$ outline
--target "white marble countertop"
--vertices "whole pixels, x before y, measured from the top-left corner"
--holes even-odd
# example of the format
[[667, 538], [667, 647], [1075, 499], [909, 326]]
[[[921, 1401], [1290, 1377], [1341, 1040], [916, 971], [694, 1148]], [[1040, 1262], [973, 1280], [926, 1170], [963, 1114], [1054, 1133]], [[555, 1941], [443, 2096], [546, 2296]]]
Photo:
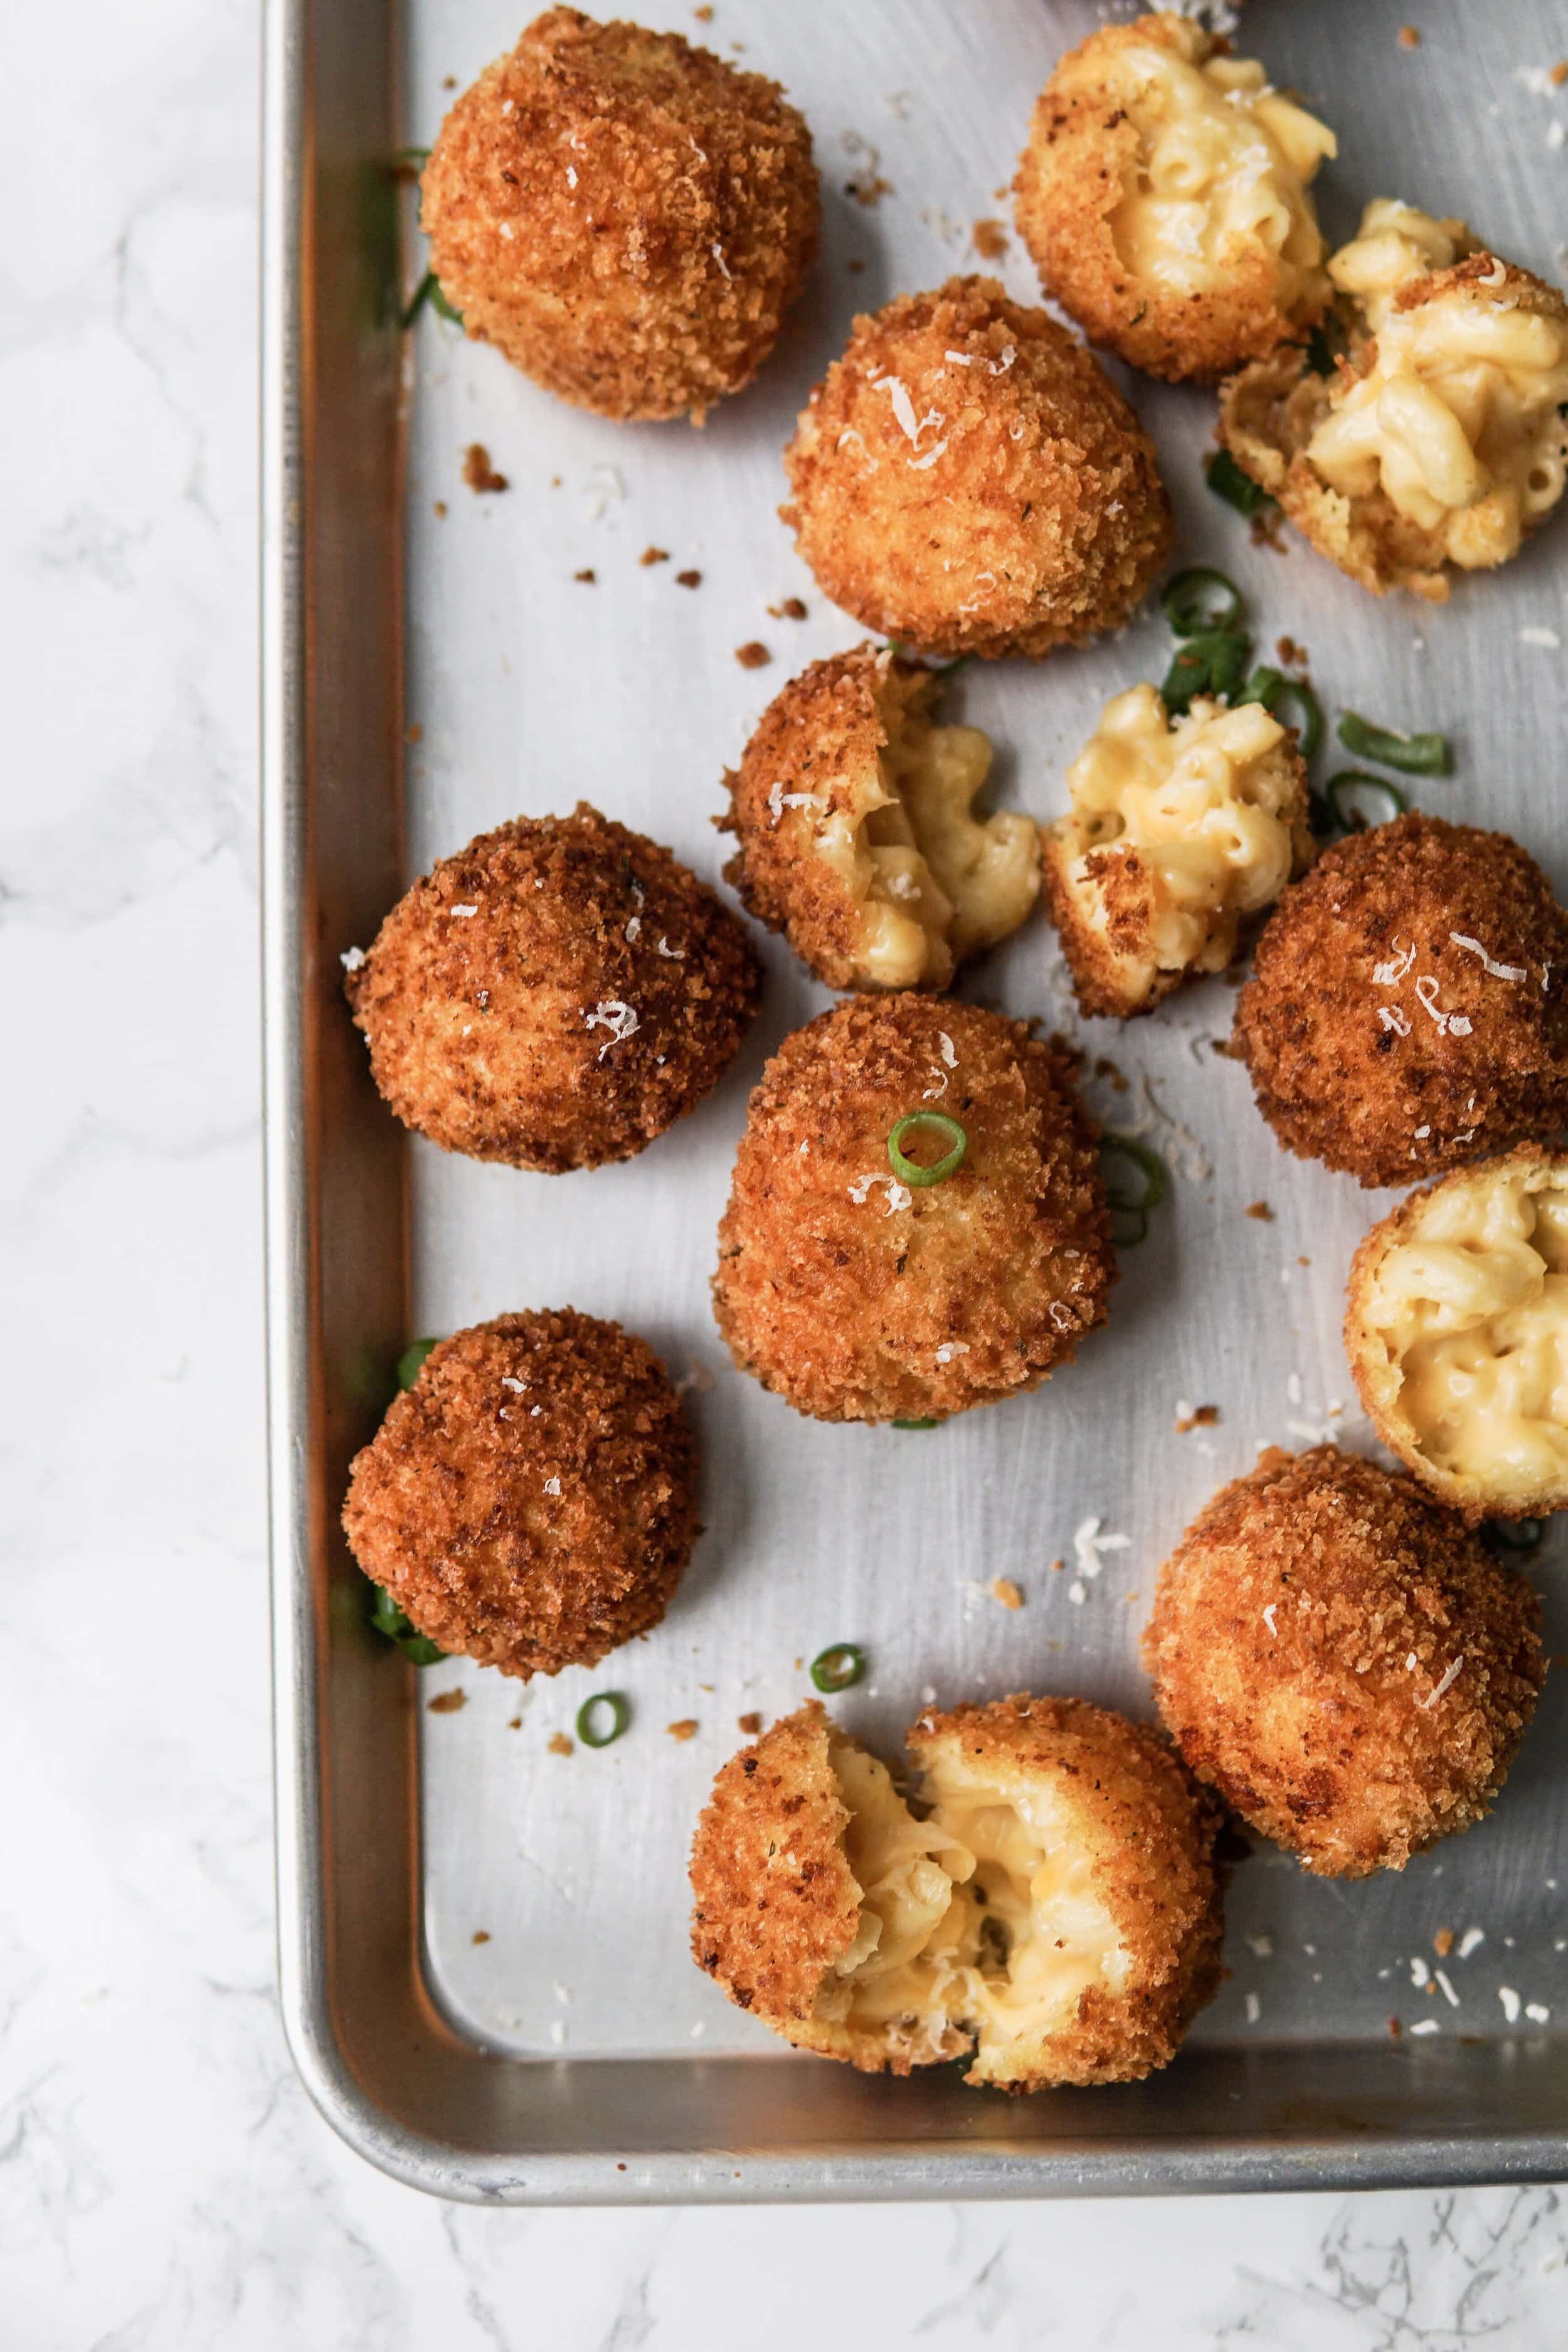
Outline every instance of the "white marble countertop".
[[264, 1592], [255, 848], [256, 23], [255, 1], [152, 0], [134, 10], [91, 0], [69, 16], [13, 8], [2, 32], [13, 215], [0, 285], [0, 456], [7, 523], [0, 574], [11, 751], [0, 836], [0, 995], [6, 1005], [0, 1254], [6, 1308], [3, 1613], [10, 1670], [0, 1745], [9, 1833], [0, 1965], [0, 2338], [10, 2351], [230, 2352], [414, 2347], [668, 2352], [895, 2346], [1281, 2347], [1298, 2352], [1441, 2352], [1482, 2342], [1531, 2352], [1563, 2343], [1568, 2209], [1554, 2189], [1072, 2206], [534, 2213], [444, 2209], [373, 2174], [319, 2122], [292, 2075], [274, 2006]]

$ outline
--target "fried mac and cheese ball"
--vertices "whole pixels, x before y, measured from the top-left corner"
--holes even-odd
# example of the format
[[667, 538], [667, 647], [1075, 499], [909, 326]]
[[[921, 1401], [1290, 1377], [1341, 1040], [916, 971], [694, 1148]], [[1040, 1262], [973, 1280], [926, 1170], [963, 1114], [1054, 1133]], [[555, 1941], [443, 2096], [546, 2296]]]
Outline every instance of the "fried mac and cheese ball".
[[695, 1539], [694, 1448], [689, 1426], [663, 1367], [645, 1343], [619, 1326], [568, 1310], [507, 1314], [439, 1342], [352, 1465], [342, 1522], [356, 1560], [432, 1643], [521, 1679], [593, 1663], [662, 1620]]
[[1480, 249], [1459, 220], [1437, 220], [1400, 203], [1381, 199], [1367, 206], [1358, 236], [1329, 262], [1348, 353], [1329, 374], [1317, 374], [1301, 351], [1284, 351], [1250, 365], [1224, 388], [1219, 436], [1244, 470], [1272, 495], [1317, 551], [1375, 594], [1402, 587], [1431, 602], [1448, 598], [1450, 571], [1490, 568], [1508, 560], [1561, 499], [1568, 468], [1568, 308], [1555, 288]]
[[1322, 162], [1338, 152], [1332, 131], [1270, 86], [1260, 64], [1229, 56], [1209, 33], [1182, 16], [1165, 13], [1100, 29], [1061, 61], [1037, 104], [1015, 184], [1017, 224], [1047, 290], [1077, 320], [1092, 341], [1156, 377], [1211, 381], [1306, 332], [1323, 312], [1332, 293], [1309, 187]]
[[753, 915], [786, 935], [792, 949], [832, 988], [878, 990], [946, 986], [959, 964], [1008, 937], [1024, 920], [1040, 889], [1040, 829], [1022, 814], [975, 815], [973, 805], [991, 766], [991, 743], [977, 728], [934, 723], [940, 678], [870, 645], [814, 664], [775, 698], [747, 745], [738, 771], [726, 774], [731, 806], [726, 823], [741, 845], [724, 874]]
[[1013, 304], [995, 279], [954, 278], [935, 292], [898, 298], [875, 315], [857, 317], [848, 349], [813, 392], [784, 457], [793, 497], [780, 510], [824, 593], [864, 625], [929, 654], [1036, 656], [1121, 625], [1147, 589], [1171, 545], [1171, 514], [1151, 442], [1090, 354], [1044, 311]]
[[1451, 1175], [1413, 1195], [1370, 1231], [1356, 1251], [1348, 1285], [1343, 1339], [1357, 1389], [1379, 1434], [1422, 1484], [1469, 1520], [1544, 1515], [1568, 1507], [1568, 1155], [1529, 1145], [1507, 1156]]
[[1522, 1578], [1493, 1559], [1476, 1536], [1409, 1479], [1323, 1444], [1297, 1456], [1269, 1447], [1253, 1471], [1220, 1490], [1194, 1522], [1161, 1570], [1143, 1648], [1161, 1712], [1188, 1765], [1244, 1818], [1318, 1875], [1354, 1878], [1404, 1864], [1440, 1837], [1480, 1820], [1499, 1793], [1545, 1677], [1537, 1596]]
[[[1038, 1387], [1103, 1319], [1114, 1265], [1093, 1131], [1077, 1101], [1074, 1058], [996, 1013], [910, 993], [850, 1000], [787, 1037], [753, 1093], [722, 1225], [713, 1291], [716, 1318], [736, 1362], [802, 1413], [822, 1420], [877, 1422], [940, 1418]], [[946, 1166], [945, 1181], [921, 1180]]]
[[1568, 1118], [1568, 919], [1537, 863], [1509, 836], [1412, 813], [1338, 843], [1282, 898], [1258, 941], [1252, 973], [1238, 997], [1231, 1050], [1249, 1067], [1260, 1109], [1287, 1150], [1352, 1174], [1366, 1186], [1400, 1184], [1557, 1131]]
[[670, 35], [559, 7], [541, 15], [450, 109], [423, 175], [423, 218], [438, 281], [474, 339], [492, 343], [514, 364], [558, 396], [612, 419], [702, 418], [708, 406], [747, 383], [771, 351], [816, 250], [821, 199], [808, 127], [775, 84]]
[[1046, 830], [1044, 858], [1046, 908], [1060, 935], [1082, 1011], [1124, 1018], [1148, 1011], [1189, 978], [1223, 970], [1236, 959], [1248, 921], [1261, 915], [1312, 858], [1306, 772], [1291, 734], [1259, 703], [1231, 709], [1200, 697], [1186, 715], [1170, 718], [1155, 688], [1144, 683], [1108, 702], [1094, 735], [1066, 772], [1072, 811]]
[[760, 992], [760, 971], [740, 920], [664, 849], [580, 804], [570, 818], [519, 818], [480, 836], [413, 885], [386, 918], [370, 951], [350, 961], [345, 985], [381, 1092], [402, 1121], [449, 1151], [552, 1173], [630, 1158], [701, 1101], [721, 1076], [748, 1028]]
[[796, 2045], [870, 2071], [895, 2073], [963, 2055], [969, 2083], [1016, 2091], [1139, 2079], [1170, 2062], [1194, 2016], [1218, 1989], [1222, 1894], [1211, 1854], [1218, 1814], [1155, 1733], [1078, 1698], [1016, 1696], [921, 1717], [907, 1738], [918, 1777], [919, 1819], [899, 1795], [885, 1766], [809, 1703], [723, 1767], [696, 1832], [692, 1858], [694, 1957], [736, 2002]]

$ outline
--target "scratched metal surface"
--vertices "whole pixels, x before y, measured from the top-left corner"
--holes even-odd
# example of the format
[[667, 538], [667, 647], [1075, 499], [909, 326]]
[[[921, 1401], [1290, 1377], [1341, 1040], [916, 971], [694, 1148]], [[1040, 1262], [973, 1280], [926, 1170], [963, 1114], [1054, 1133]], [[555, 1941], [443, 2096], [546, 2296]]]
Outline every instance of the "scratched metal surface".
[[[777, 2048], [695, 1970], [686, 1953], [685, 1856], [694, 1818], [746, 1710], [784, 1711], [809, 1687], [797, 1664], [836, 1637], [864, 1643], [872, 1671], [837, 1712], [886, 1753], [925, 1701], [1057, 1688], [1147, 1711], [1136, 1645], [1156, 1566], [1197, 1507], [1268, 1441], [1367, 1443], [1338, 1339], [1351, 1249], [1390, 1200], [1282, 1155], [1255, 1112], [1245, 1076], [1208, 1050], [1228, 1025], [1229, 991], [1207, 984], [1125, 1031], [1075, 1020], [1049, 929], [1037, 919], [965, 991], [1058, 1025], [1121, 1065], [1130, 1091], [1093, 1097], [1117, 1126], [1144, 1124], [1177, 1176], [1146, 1246], [1126, 1255], [1108, 1327], [1042, 1391], [921, 1435], [811, 1425], [728, 1367], [706, 1304], [715, 1234], [748, 1088], [780, 1037], [830, 1001], [771, 940], [766, 1008], [742, 1060], [707, 1105], [631, 1164], [552, 1181], [413, 1150], [415, 1328], [441, 1332], [508, 1308], [570, 1302], [640, 1329], [693, 1389], [707, 1529], [664, 1626], [600, 1667], [527, 1687], [455, 1664], [426, 1674], [421, 1695], [463, 1686], [463, 1711], [422, 1718], [425, 1947], [432, 1985], [453, 2023], [490, 2049], [566, 2057]], [[858, 310], [973, 266], [969, 224], [999, 214], [1033, 93], [1097, 11], [1039, 1], [721, 1], [706, 37], [782, 80], [810, 120], [827, 188], [825, 249], [809, 299], [761, 381], [706, 426], [619, 427], [572, 413], [432, 318], [416, 338], [408, 487], [408, 719], [423, 731], [408, 764], [410, 872], [505, 817], [593, 801], [717, 879], [720, 772], [789, 675], [861, 634], [821, 596], [775, 515], [790, 421]], [[1568, 2023], [1568, 1899], [1553, 1881], [1563, 1833], [1563, 1704], [1551, 1691], [1492, 1821], [1372, 1885], [1314, 1885], [1268, 1848], [1238, 1870], [1229, 1903], [1228, 1982], [1196, 2032], [1213, 2041], [1383, 2037], [1389, 2015], [1435, 2019], [1443, 2034], [1500, 2032], [1500, 1984]], [[1461, 586], [1446, 610], [1371, 601], [1299, 546], [1270, 553], [1200, 484], [1213, 399], [1128, 379], [1174, 491], [1182, 560], [1222, 562], [1244, 588], [1263, 645], [1286, 631], [1307, 647], [1323, 701], [1451, 733], [1457, 773], [1415, 788], [1426, 806], [1512, 831], [1568, 886], [1562, 655], [1523, 632], [1568, 633], [1563, 517], [1500, 577]], [[1531, 84], [1565, 46], [1561, 8], [1518, 0], [1483, 11], [1428, 0], [1416, 52], [1396, 41], [1405, 0], [1313, 8], [1251, 9], [1243, 41], [1336, 127], [1341, 156], [1319, 184], [1324, 224], [1336, 242], [1377, 193], [1464, 215], [1509, 256], [1561, 279], [1568, 157], [1548, 142], [1568, 99]], [[1169, 640], [1157, 614], [1090, 650], [964, 672], [947, 707], [994, 737], [1001, 802], [1048, 817], [1064, 805], [1063, 770], [1111, 692], [1164, 671]], [[408, 136], [428, 141], [446, 100], [517, 33], [508, 0], [429, 0], [408, 23]], [[627, 1691], [633, 1730], [605, 1754], [548, 1752], [590, 1690]], [[1409, 1963], [1444, 1926], [1487, 1940], [1447, 1970], [1461, 2006], [1415, 1990]], [[462, 448], [478, 438], [512, 484], [507, 496], [474, 497], [458, 480]], [[1117, 1539], [1094, 1580], [1075, 1580], [1074, 1530], [1093, 1517]], [[1560, 1540], [1533, 1563], [1564, 1648]], [[1009, 1614], [978, 1593], [998, 1573], [1019, 1581], [1026, 1606]], [[1217, 1427], [1176, 1434], [1180, 1402], [1218, 1405]], [[999, 268], [1013, 294], [1038, 297], [1016, 242]], [[892, 191], [866, 209], [844, 183], [880, 173]], [[733, 648], [759, 636], [772, 666], [743, 671]], [[652, 4], [646, 20], [692, 31], [689, 9]], [[790, 593], [810, 608], [803, 625], [768, 613]], [[687, 1717], [701, 1728], [683, 1746], [664, 1727]]]

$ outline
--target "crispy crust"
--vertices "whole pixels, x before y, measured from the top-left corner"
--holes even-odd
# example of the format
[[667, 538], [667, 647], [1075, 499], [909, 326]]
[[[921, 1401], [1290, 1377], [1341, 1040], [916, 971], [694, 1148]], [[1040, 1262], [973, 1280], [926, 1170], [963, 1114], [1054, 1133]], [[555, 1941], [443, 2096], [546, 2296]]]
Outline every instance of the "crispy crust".
[[1544, 1679], [1538, 1599], [1523, 1579], [1495, 1562], [1474, 1535], [1406, 1478], [1322, 1445], [1296, 1457], [1268, 1448], [1254, 1471], [1222, 1489], [1200, 1513], [1162, 1570], [1143, 1649], [1162, 1713], [1189, 1766], [1252, 1824], [1320, 1875], [1354, 1878], [1404, 1864], [1442, 1836], [1480, 1820], [1500, 1790]]
[[[1283, 895], [1258, 942], [1253, 972], [1238, 997], [1231, 1049], [1249, 1068], [1259, 1108], [1287, 1150], [1354, 1175], [1366, 1187], [1406, 1182], [1556, 1131], [1568, 1120], [1568, 919], [1534, 859], [1508, 836], [1412, 813], [1339, 843]], [[1456, 934], [1529, 973], [1523, 984], [1496, 979]], [[1452, 1014], [1471, 1024], [1458, 1035], [1446, 1024]], [[1396, 975], [1380, 983], [1379, 967]]]
[[1098, 30], [1061, 59], [1038, 101], [1014, 184], [1018, 230], [1036, 263], [1044, 289], [1071, 313], [1090, 340], [1148, 373], [1170, 381], [1211, 382], [1270, 352], [1286, 337], [1302, 335], [1323, 312], [1328, 294], [1281, 310], [1275, 261], [1261, 246], [1231, 259], [1221, 289], [1182, 296], [1133, 277], [1116, 247], [1112, 220], [1138, 172], [1141, 146], [1138, 131], [1103, 81], [1091, 80], [1088, 68], [1113, 71], [1120, 52], [1154, 43], [1192, 65], [1201, 65], [1217, 48], [1216, 38], [1187, 18], [1160, 13]]
[[661, 1620], [695, 1540], [695, 1455], [689, 1425], [662, 1366], [645, 1343], [619, 1326], [567, 1310], [505, 1315], [440, 1342], [352, 1465], [342, 1523], [356, 1559], [432, 1642], [521, 1679], [596, 1661]]
[[[1304, 349], [1286, 348], [1245, 368], [1222, 388], [1218, 437], [1245, 472], [1278, 500], [1288, 518], [1318, 551], [1375, 595], [1401, 588], [1428, 602], [1447, 601], [1453, 570], [1438, 530], [1423, 529], [1398, 512], [1381, 488], [1367, 496], [1348, 498], [1330, 488], [1305, 456], [1306, 446], [1331, 409], [1337, 384], [1353, 383], [1375, 366], [1377, 343], [1360, 327], [1354, 306], [1343, 300], [1338, 309], [1350, 348], [1334, 377], [1312, 373]], [[1568, 315], [1568, 308], [1557, 289], [1482, 249], [1401, 289], [1395, 307], [1406, 311], [1453, 290], [1477, 307], [1524, 310], [1559, 320]], [[1505, 277], [1492, 283], [1499, 266]]]
[[[760, 970], [739, 919], [665, 849], [580, 804], [570, 818], [519, 818], [480, 836], [413, 885], [385, 919], [372, 948], [344, 982], [357, 1025], [366, 1034], [376, 1085], [399, 1118], [447, 1150], [553, 1173], [632, 1157], [711, 1091], [740, 1045], [760, 995]], [[601, 1005], [628, 1006], [638, 1017], [634, 1032], [617, 1036]]]
[[[754, 1092], [737, 1156], [713, 1286], [716, 1318], [736, 1361], [801, 1412], [828, 1421], [941, 1417], [1038, 1387], [1102, 1319], [1115, 1268], [1092, 1129], [1075, 1096], [1075, 1060], [995, 1013], [910, 993], [847, 1002], [786, 1038]], [[967, 1133], [967, 1154], [956, 1175], [890, 1210], [889, 1129], [947, 1078], [933, 1107], [958, 1119]], [[944, 1035], [956, 1060], [946, 1066]]]
[[1481, 1186], [1516, 1170], [1540, 1174], [1542, 1181], [1568, 1184], [1568, 1155], [1527, 1144], [1511, 1153], [1438, 1180], [1416, 1191], [1366, 1233], [1354, 1255], [1347, 1282], [1343, 1336], [1347, 1358], [1359, 1396], [1380, 1437], [1418, 1482], [1473, 1527], [1487, 1519], [1543, 1516], [1568, 1507], [1568, 1486], [1544, 1485], [1521, 1499], [1496, 1496], [1477, 1479], [1443, 1469], [1423, 1454], [1399, 1402], [1402, 1378], [1368, 1312], [1368, 1296], [1382, 1261], [1390, 1248], [1417, 1237], [1425, 1207], [1436, 1194], [1459, 1187]]
[[1113, 1919], [1131, 1960], [1127, 1988], [1115, 1996], [1099, 1986], [1084, 1989], [1073, 2025], [1011, 2053], [980, 2041], [966, 2081], [1015, 2091], [1140, 2079], [1170, 2062], [1193, 2019], [1219, 1989], [1223, 1887], [1212, 1856], [1222, 1810], [1197, 1784], [1160, 1733], [1080, 1698], [1015, 1694], [998, 1701], [923, 1716], [907, 1738], [909, 1749], [923, 1771], [938, 1767], [945, 1753], [982, 1759], [1005, 1796], [1045, 1779], [1071, 1806], [1076, 1840], [1093, 1856], [1092, 1885]]
[[475, 340], [489, 341], [538, 383], [575, 404], [618, 420], [693, 416], [747, 383], [771, 350], [816, 251], [821, 197], [808, 127], [777, 86], [678, 37], [557, 7], [546, 13], [453, 104], [423, 176], [423, 219], [438, 279]]
[[831, 988], [852, 988], [859, 932], [860, 907], [838, 873], [810, 850], [810, 823], [797, 808], [783, 807], [777, 815], [771, 797], [776, 792], [826, 793], [826, 809], [852, 813], [876, 781], [878, 755], [889, 740], [877, 697], [895, 662], [888, 648], [866, 645], [810, 665], [772, 700], [745, 749], [738, 771], [725, 772], [730, 806], [724, 828], [736, 834], [739, 846], [723, 874], [753, 917], [786, 937], [792, 950]]
[[[936, 291], [899, 298], [875, 315], [856, 317], [849, 348], [815, 389], [785, 456], [792, 501], [779, 510], [825, 593], [864, 625], [933, 654], [1038, 656], [1122, 625], [1146, 590], [1172, 544], [1171, 513], [1152, 444], [1090, 354], [1046, 312], [1012, 303], [996, 279], [953, 278]], [[916, 438], [899, 421], [896, 385], [907, 394]]]

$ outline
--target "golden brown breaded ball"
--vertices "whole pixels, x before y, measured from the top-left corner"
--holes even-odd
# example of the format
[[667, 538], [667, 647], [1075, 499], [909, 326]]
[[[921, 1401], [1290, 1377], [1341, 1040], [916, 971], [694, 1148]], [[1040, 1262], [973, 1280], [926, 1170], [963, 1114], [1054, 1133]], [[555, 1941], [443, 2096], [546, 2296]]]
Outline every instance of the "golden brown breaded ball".
[[667, 851], [580, 803], [570, 818], [519, 818], [480, 836], [413, 885], [386, 918], [370, 951], [349, 959], [345, 987], [381, 1092], [402, 1121], [449, 1151], [553, 1173], [631, 1158], [705, 1097], [734, 1056], [754, 1015], [761, 971], [738, 918]]
[[1082, 325], [1089, 338], [1156, 377], [1210, 382], [1312, 328], [1332, 293], [1309, 185], [1337, 143], [1327, 127], [1270, 86], [1260, 64], [1229, 56], [1225, 45], [1189, 18], [1166, 12], [1101, 28], [1060, 61], [1037, 105], [1015, 183], [1017, 224], [1046, 288]]
[[1451, 572], [1490, 568], [1508, 560], [1560, 501], [1568, 475], [1568, 306], [1554, 287], [1481, 249], [1460, 220], [1434, 218], [1399, 202], [1379, 199], [1367, 207], [1357, 236], [1328, 264], [1338, 292], [1333, 323], [1344, 354], [1324, 373], [1300, 350], [1283, 350], [1244, 369], [1222, 392], [1219, 438], [1245, 471], [1274, 498], [1317, 551], [1375, 594], [1401, 587], [1429, 602], [1448, 597]]
[[896, 658], [891, 649], [866, 645], [812, 665], [775, 698], [747, 746], [738, 772], [726, 772], [731, 807], [724, 823], [741, 845], [724, 874], [753, 915], [785, 933], [792, 949], [831, 987], [872, 990], [946, 986], [957, 965], [1009, 935], [1025, 919], [1040, 889], [1040, 834], [1034, 822], [1022, 814], [975, 815], [973, 804], [990, 771], [991, 744], [981, 730], [934, 723], [940, 677]]
[[695, 1539], [694, 1447], [688, 1423], [662, 1365], [644, 1342], [618, 1325], [567, 1309], [505, 1315], [439, 1342], [352, 1465], [342, 1522], [357, 1562], [432, 1643], [522, 1679], [597, 1661], [662, 1620]]
[[[1103, 1319], [1115, 1269], [1093, 1129], [1076, 1097], [1074, 1056], [993, 1012], [910, 994], [848, 1001], [786, 1038], [752, 1096], [720, 1235], [713, 1293], [716, 1321], [737, 1363], [802, 1413], [827, 1421], [936, 1419], [1037, 1388]], [[963, 1150], [956, 1173], [925, 1185], [901, 1180], [890, 1157], [890, 1136], [904, 1118], [930, 1112], [936, 1118], [903, 1135], [904, 1156], [929, 1170]]]
[[935, 292], [898, 298], [875, 315], [856, 317], [849, 347], [813, 392], [784, 458], [793, 497], [780, 511], [824, 593], [864, 625], [930, 654], [1036, 656], [1123, 625], [1147, 589], [1171, 546], [1171, 515], [1152, 443], [1088, 352], [1044, 311], [1013, 304], [994, 278], [953, 278]]
[[770, 352], [816, 251], [821, 197], [808, 126], [775, 84], [670, 35], [559, 7], [548, 11], [453, 104], [423, 173], [422, 216], [437, 279], [475, 340], [488, 341], [538, 383], [572, 404], [614, 419], [664, 420], [688, 413], [699, 424], [709, 405], [746, 385]]
[[1156, 1733], [1078, 1698], [1018, 1696], [922, 1717], [909, 1735], [923, 1815], [915, 1818], [883, 1765], [810, 1702], [722, 1767], [693, 1843], [693, 1956], [735, 2001], [793, 2043], [867, 2071], [907, 2074], [914, 2066], [968, 2055], [967, 2082], [1014, 2091], [1139, 2079], [1169, 2062], [1194, 2016], [1217, 1990], [1223, 1915], [1212, 1850], [1219, 1814]]
[[1411, 1855], [1484, 1816], [1502, 1784], [1545, 1678], [1534, 1591], [1409, 1479], [1323, 1444], [1298, 1456], [1267, 1448], [1253, 1472], [1224, 1487], [1200, 1513], [1162, 1570], [1143, 1649], [1161, 1711], [1188, 1765], [1244, 1818], [1318, 1875], [1351, 1878], [1404, 1866]]
[[1418, 1480], [1469, 1521], [1541, 1516], [1568, 1507], [1568, 1154], [1529, 1144], [1509, 1155], [1450, 1175], [1408, 1198], [1364, 1235], [1353, 1262], [1347, 1290], [1344, 1343], [1358, 1392], [1380, 1435]]
[[1281, 898], [1256, 945], [1253, 971], [1237, 1000], [1231, 1050], [1249, 1067], [1260, 1109], [1286, 1150], [1354, 1175], [1365, 1186], [1399, 1184], [1558, 1130], [1568, 1118], [1568, 919], [1537, 863], [1509, 836], [1412, 813], [1340, 842]]
[[1106, 707], [1094, 734], [1067, 772], [1071, 811], [1047, 829], [1044, 849], [1044, 894], [1083, 1013], [1126, 1019], [1148, 1011], [1189, 979], [1227, 969], [1239, 952], [1247, 931], [1312, 858], [1307, 775], [1293, 733], [1257, 702], [1229, 709], [1204, 697], [1173, 718], [1154, 686], [1143, 683], [1119, 693]]

